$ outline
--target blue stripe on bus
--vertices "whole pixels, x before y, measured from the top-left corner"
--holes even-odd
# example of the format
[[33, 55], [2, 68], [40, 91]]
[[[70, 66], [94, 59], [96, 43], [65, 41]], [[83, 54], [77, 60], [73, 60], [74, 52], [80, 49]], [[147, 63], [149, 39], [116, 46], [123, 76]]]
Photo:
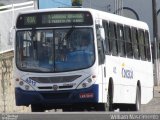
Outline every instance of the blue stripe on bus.
[[[20, 88], [15, 88], [16, 105], [19, 106], [23, 105], [27, 106], [31, 104], [52, 104], [63, 105], [67, 105], [77, 103], [94, 103], [98, 103], [98, 85], [92, 85], [91, 87], [83, 89], [68, 90], [54, 91], [27, 91], [23, 90]], [[93, 93], [93, 97], [84, 98], [80, 98], [80, 94], [85, 94], [89, 93], [89, 94]]]

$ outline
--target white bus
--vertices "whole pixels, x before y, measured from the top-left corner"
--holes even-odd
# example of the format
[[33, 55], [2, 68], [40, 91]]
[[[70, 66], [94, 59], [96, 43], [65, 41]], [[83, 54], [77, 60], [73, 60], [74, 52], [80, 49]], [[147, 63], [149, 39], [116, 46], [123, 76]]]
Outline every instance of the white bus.
[[153, 97], [153, 74], [151, 48], [151, 43], [149, 37], [149, 29], [146, 23], [92, 9], [86, 8], [56, 8], [54, 9], [38, 10], [19, 14], [16, 23], [15, 48], [15, 64], [14, 68], [16, 105], [19, 106], [31, 106], [33, 112], [42, 111], [52, 109], [61, 109], [64, 111], [83, 111], [84, 109], [88, 110], [105, 111], [107, 110], [112, 111], [117, 108], [121, 110], [131, 110], [136, 111], [140, 110], [141, 104], [147, 104]]

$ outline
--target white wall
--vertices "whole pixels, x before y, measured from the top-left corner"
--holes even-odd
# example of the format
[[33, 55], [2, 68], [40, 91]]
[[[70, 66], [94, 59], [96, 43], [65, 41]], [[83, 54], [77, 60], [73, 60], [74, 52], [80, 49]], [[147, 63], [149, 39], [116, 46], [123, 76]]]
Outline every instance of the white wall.
[[0, 53], [7, 52], [5, 51], [13, 50], [14, 38], [13, 40], [14, 33], [13, 26], [15, 26], [15, 20], [17, 17], [18, 13], [23, 11], [30, 10], [34, 9], [34, 3], [32, 0], [31, 2], [27, 2], [22, 4], [13, 4], [13, 7], [12, 6], [8, 6], [0, 7], [0, 9], [2, 8], [6, 8], [7, 10], [0, 11]]

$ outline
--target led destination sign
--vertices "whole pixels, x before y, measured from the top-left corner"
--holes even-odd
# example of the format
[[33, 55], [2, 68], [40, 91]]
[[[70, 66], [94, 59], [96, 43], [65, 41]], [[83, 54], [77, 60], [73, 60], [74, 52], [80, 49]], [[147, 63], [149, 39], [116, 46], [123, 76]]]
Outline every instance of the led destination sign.
[[35, 25], [37, 22], [36, 16], [28, 16], [24, 17], [24, 25]]
[[88, 12], [84, 12], [72, 11], [68, 12], [64, 11], [66, 12], [51, 12], [41, 13], [37, 13], [23, 14], [19, 16], [17, 22], [16, 27], [19, 28], [25, 28], [42, 27], [50, 27], [67, 26], [76, 25], [81, 26], [88, 25], [92, 25], [93, 23], [92, 17], [90, 13]]
[[50, 14], [46, 15], [43, 15], [42, 18], [42, 24], [46, 24], [59, 23], [73, 23], [71, 22], [76, 23], [83, 23], [84, 21], [84, 14]]

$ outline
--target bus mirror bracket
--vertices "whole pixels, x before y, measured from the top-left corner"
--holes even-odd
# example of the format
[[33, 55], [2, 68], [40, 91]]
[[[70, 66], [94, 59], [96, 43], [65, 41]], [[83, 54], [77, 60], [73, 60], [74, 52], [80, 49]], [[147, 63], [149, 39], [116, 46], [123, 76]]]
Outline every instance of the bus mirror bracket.
[[100, 34], [100, 36], [102, 40], [105, 40], [105, 32], [103, 27], [101, 27], [99, 28]]
[[100, 25], [96, 25], [97, 32], [97, 36], [100, 40], [104, 41], [105, 39], [105, 33], [104, 28]]

